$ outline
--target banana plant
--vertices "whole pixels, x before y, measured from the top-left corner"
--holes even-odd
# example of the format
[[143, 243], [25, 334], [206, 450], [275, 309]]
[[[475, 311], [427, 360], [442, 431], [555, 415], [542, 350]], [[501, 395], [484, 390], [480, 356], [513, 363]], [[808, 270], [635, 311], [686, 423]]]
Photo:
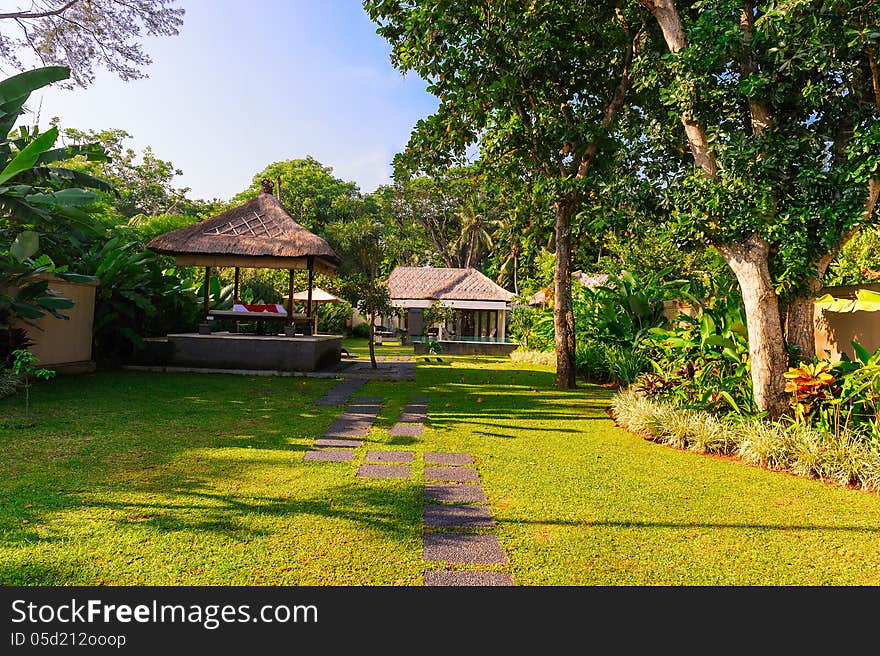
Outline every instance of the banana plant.
[[103, 243], [95, 245], [82, 256], [78, 266], [81, 272], [98, 278], [100, 282], [96, 297], [94, 325], [94, 344], [96, 351], [108, 354], [120, 354], [142, 346], [145, 333], [151, 333], [152, 322], [166, 322], [176, 317], [195, 316], [198, 299], [193, 285], [179, 278], [163, 268], [162, 258], [151, 251], [145, 251], [139, 242], [128, 240], [123, 236], [115, 236]]
[[53, 127], [44, 132], [24, 126], [13, 128], [32, 92], [49, 84], [70, 78], [68, 67], [50, 66], [24, 72], [0, 81], [0, 331], [8, 330], [10, 321], [15, 317], [29, 324], [48, 313], [58, 318], [67, 318], [60, 312], [74, 305], [69, 299], [60, 298], [50, 291], [46, 273], [53, 273], [71, 280], [79, 277], [54, 266], [49, 259], [34, 259], [39, 249], [41, 237], [56, 233], [70, 239], [75, 229], [90, 233], [93, 222], [82, 209], [95, 202], [98, 196], [87, 188], [114, 192], [111, 185], [93, 176], [63, 168], [57, 164], [80, 155], [89, 160], [107, 160], [106, 152], [99, 143], [57, 148], [58, 129]]
[[860, 289], [856, 291], [855, 299], [841, 298], [835, 297], [830, 294], [826, 294], [815, 299], [814, 304], [816, 308], [823, 309], [832, 312], [843, 313], [861, 311], [880, 311], [880, 293], [870, 290], [864, 289]]
[[114, 188], [105, 181], [93, 176], [64, 168], [59, 163], [80, 156], [93, 161], [106, 161], [107, 153], [99, 143], [70, 146], [55, 146], [59, 136], [57, 126], [41, 133], [38, 127], [14, 126], [32, 92], [50, 84], [70, 78], [69, 68], [61, 66], [49, 66], [21, 73], [0, 81], [0, 228], [10, 242], [21, 230], [30, 230], [42, 234], [54, 231], [63, 232], [73, 228], [89, 233], [94, 223], [83, 209], [98, 200], [92, 189], [115, 193]]

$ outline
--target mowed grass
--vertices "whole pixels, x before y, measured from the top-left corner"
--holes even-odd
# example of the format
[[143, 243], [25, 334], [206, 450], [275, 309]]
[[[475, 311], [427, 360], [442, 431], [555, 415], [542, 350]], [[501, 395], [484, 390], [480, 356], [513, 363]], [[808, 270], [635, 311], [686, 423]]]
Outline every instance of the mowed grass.
[[[880, 497], [653, 444], [615, 427], [604, 411], [611, 392], [591, 385], [567, 392], [553, 389], [553, 373], [546, 367], [501, 358], [417, 357], [417, 381], [370, 382], [357, 393], [387, 399], [377, 421], [352, 463], [306, 463], [301, 458], [341, 410], [313, 403], [336, 382], [331, 379], [133, 372], [106, 372], [42, 382], [32, 389], [33, 428], [21, 428], [22, 398], [0, 400], [0, 449], [0, 583], [7, 585], [420, 585], [423, 571], [443, 567], [422, 560], [423, 464], [418, 456], [411, 480], [361, 480], [354, 475], [368, 448], [468, 452], [474, 456], [509, 564], [490, 568], [510, 572], [518, 585], [880, 585]], [[391, 437], [388, 430], [410, 397], [429, 395], [428, 425], [421, 438]], [[377, 354], [412, 354], [412, 347], [384, 343]], [[359, 359], [367, 357], [363, 341], [345, 344]]]

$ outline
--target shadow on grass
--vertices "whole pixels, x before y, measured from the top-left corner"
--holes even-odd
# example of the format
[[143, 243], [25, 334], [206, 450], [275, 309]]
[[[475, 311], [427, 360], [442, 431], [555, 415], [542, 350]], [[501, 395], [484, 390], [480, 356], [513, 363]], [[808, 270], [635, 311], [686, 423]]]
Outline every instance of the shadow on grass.
[[302, 499], [266, 496], [242, 496], [201, 491], [193, 489], [174, 492], [181, 501], [119, 502], [98, 500], [87, 502], [86, 506], [114, 510], [119, 517], [114, 521], [122, 525], [143, 524], [160, 531], [175, 532], [181, 531], [210, 532], [244, 540], [257, 536], [266, 535], [271, 531], [246, 526], [249, 517], [293, 518], [304, 515], [332, 519], [341, 519], [384, 532], [403, 541], [409, 540], [420, 531], [423, 500], [423, 486], [407, 481], [394, 481], [389, 484], [358, 481], [329, 488], [321, 496]]

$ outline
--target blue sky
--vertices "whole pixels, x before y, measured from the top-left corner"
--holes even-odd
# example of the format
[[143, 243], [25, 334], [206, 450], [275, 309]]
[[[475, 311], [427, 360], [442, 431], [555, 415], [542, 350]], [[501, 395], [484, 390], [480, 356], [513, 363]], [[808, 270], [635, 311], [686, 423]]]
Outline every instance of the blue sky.
[[124, 82], [103, 70], [88, 89], [65, 90], [50, 88], [34, 94], [28, 106], [40, 112], [42, 126], [58, 115], [62, 126], [83, 129], [122, 128], [134, 136], [127, 144], [139, 151], [148, 144], [160, 158], [171, 160], [183, 173], [176, 186], [192, 187], [191, 198], [227, 199], [248, 186], [253, 176], [270, 162], [313, 156], [340, 178], [356, 182], [365, 193], [390, 180], [392, 156], [404, 147], [415, 122], [433, 112], [438, 101], [425, 91], [426, 83], [412, 73], [404, 77], [389, 64], [390, 46], [376, 31], [359, 0], [181, 0], [178, 4], [187, 10], [179, 36], [146, 39], [142, 42], [154, 63], [145, 69], [148, 79]]

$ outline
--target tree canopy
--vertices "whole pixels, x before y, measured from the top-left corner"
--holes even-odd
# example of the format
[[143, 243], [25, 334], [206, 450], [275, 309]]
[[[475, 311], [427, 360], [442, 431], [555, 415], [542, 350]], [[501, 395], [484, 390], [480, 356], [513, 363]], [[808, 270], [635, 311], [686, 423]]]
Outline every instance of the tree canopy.
[[334, 176], [332, 168], [322, 164], [310, 156], [300, 159], [293, 159], [272, 163], [255, 175], [251, 185], [232, 199], [234, 203], [240, 203], [258, 196], [263, 179], [275, 181], [279, 178], [281, 183], [281, 200], [297, 222], [315, 232], [321, 232], [324, 226], [334, 220], [339, 213], [337, 204], [359, 197], [361, 192], [355, 183], [344, 181]]

